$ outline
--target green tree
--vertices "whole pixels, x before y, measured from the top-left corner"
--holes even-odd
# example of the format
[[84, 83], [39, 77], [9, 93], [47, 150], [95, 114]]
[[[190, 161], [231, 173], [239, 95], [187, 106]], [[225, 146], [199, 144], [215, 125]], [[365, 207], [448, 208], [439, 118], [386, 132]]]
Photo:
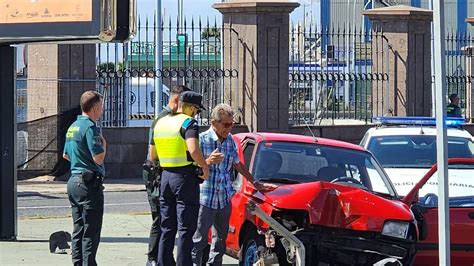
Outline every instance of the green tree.
[[97, 69], [102, 72], [107, 71], [123, 71], [124, 69], [124, 63], [122, 62], [117, 63], [111, 62], [104, 62], [106, 63], [102, 63], [98, 65], [97, 64]]
[[218, 40], [220, 41], [220, 30], [218, 28], [214, 27], [210, 27], [203, 29], [201, 36], [202, 39], [207, 40], [212, 37], [214, 37]]

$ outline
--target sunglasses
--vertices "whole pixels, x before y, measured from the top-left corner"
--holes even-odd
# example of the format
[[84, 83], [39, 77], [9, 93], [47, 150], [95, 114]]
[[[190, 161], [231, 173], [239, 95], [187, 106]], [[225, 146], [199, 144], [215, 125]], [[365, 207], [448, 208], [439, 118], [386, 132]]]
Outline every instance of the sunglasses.
[[229, 123], [225, 123], [219, 122], [220, 123], [226, 128], [229, 128], [233, 126], [234, 124], [234, 122]]
[[200, 114], [201, 112], [201, 111], [200, 107], [199, 107], [195, 105], [191, 105], [197, 110], [197, 114]]

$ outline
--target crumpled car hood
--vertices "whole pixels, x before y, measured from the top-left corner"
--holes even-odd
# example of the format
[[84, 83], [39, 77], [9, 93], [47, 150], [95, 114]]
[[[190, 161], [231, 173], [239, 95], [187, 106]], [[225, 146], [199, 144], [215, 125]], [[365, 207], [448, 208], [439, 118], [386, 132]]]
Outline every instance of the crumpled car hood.
[[408, 206], [397, 200], [392, 200], [381, 197], [359, 188], [325, 182], [308, 183], [291, 185], [283, 185], [271, 192], [254, 194], [255, 197], [279, 209], [298, 209], [307, 211], [309, 215], [310, 224], [334, 227], [344, 229], [371, 231], [381, 231], [385, 220], [397, 220], [410, 221], [413, 219]]

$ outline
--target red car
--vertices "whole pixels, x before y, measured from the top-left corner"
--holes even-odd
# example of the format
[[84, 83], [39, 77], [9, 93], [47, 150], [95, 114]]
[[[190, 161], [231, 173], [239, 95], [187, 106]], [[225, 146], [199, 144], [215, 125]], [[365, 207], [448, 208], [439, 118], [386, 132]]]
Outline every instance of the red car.
[[233, 135], [238, 147], [240, 159], [259, 181], [279, 184], [277, 189], [266, 193], [256, 192], [252, 185], [242, 175], [237, 175], [233, 186], [237, 191], [232, 200], [232, 211], [227, 246], [227, 254], [239, 259], [241, 265], [251, 265], [255, 263], [289, 265], [297, 264], [316, 265], [320, 262], [341, 265], [371, 265], [380, 261], [400, 263], [410, 266], [415, 256], [415, 245], [419, 236], [418, 223], [414, 216], [422, 217], [417, 208], [412, 211], [409, 206], [400, 200], [392, 184], [378, 163], [370, 153], [360, 146], [334, 140], [297, 135], [268, 133], [244, 133]]
[[[470, 158], [449, 158], [450, 179], [448, 178], [450, 185], [450, 193], [449, 202], [450, 226], [451, 264], [459, 266], [469, 266], [474, 265], [474, 197], [472, 196], [473, 186], [469, 184], [463, 184], [451, 174], [456, 170], [458, 175], [468, 176], [468, 172], [472, 174], [474, 159]], [[439, 263], [438, 248], [438, 196], [434, 193], [426, 193], [425, 187], [437, 185], [437, 166], [433, 165], [411, 192], [404, 197], [403, 201], [408, 204], [416, 204], [423, 214], [424, 218], [424, 222], [426, 230], [421, 234], [426, 235], [417, 245], [417, 253], [414, 265], [436, 265]], [[452, 190], [453, 187], [458, 187], [457, 191]]]

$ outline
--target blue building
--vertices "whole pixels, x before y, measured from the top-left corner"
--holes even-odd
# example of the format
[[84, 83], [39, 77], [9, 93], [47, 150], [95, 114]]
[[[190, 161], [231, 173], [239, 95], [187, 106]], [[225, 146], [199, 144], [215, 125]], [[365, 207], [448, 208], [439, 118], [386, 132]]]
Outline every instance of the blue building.
[[[388, 5], [404, 5], [429, 9], [431, 0], [320, 0], [320, 9], [321, 11], [320, 24], [322, 28], [327, 28], [340, 27], [349, 25], [353, 28], [362, 29], [369, 29], [371, 26], [368, 19], [360, 14], [365, 10], [375, 8], [384, 7]], [[453, 31], [464, 32], [469, 29], [465, 19], [470, 16], [474, 16], [474, 0], [444, 0], [445, 15], [445, 27], [446, 31], [453, 32]]]

